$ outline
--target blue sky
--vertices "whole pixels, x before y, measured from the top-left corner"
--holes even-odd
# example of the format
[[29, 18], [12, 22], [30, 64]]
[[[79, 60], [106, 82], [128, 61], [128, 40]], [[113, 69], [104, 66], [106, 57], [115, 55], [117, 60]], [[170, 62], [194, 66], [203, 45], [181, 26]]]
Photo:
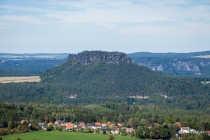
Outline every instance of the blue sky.
[[23, 53], [77, 53], [86, 50], [118, 51], [128, 53], [145, 51], [152, 52], [190, 52], [210, 50], [210, 0], [0, 0], [0, 52]]

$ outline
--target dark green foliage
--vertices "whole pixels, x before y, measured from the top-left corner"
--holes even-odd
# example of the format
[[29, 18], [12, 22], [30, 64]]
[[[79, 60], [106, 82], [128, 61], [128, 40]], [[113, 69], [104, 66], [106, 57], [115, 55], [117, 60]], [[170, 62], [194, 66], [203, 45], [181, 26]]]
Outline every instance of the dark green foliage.
[[204, 133], [201, 135], [202, 139], [203, 140], [210, 140], [210, 136], [206, 133]]
[[54, 129], [53, 126], [49, 125], [51, 126], [46, 127], [47, 131], [52, 131]]
[[121, 136], [127, 136], [127, 135], [126, 131], [121, 131]]
[[135, 138], [140, 138], [144, 139], [145, 138], [144, 133], [142, 128], [138, 128], [137, 130], [136, 128], [135, 134]]
[[107, 139], [108, 140], [114, 140], [114, 135], [110, 134]]

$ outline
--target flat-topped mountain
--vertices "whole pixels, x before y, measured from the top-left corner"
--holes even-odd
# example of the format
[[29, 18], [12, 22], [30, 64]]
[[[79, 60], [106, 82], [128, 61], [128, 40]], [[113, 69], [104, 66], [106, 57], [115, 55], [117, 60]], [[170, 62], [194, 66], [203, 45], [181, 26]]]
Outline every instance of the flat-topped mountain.
[[208, 95], [209, 91], [205, 86], [197, 82], [181, 80], [176, 78], [173, 78], [159, 74], [145, 67], [132, 63], [132, 61], [129, 57], [122, 53], [114, 52], [101, 52], [97, 51], [95, 52], [91, 51], [91, 52], [86, 51], [75, 55], [69, 55], [68, 61], [64, 64], [48, 71], [41, 76], [42, 80], [42, 83], [52, 83], [57, 85], [61, 94], [62, 93], [70, 98], [74, 98], [76, 103], [99, 103], [109, 101], [136, 103], [140, 103], [149, 104], [149, 103], [161, 105], [169, 105], [182, 107], [190, 109], [191, 108], [198, 108], [204, 105], [201, 101], [201, 99], [207, 101], [206, 95]]
[[108, 101], [115, 102], [125, 102], [133, 104], [153, 105], [162, 106], [168, 106], [189, 109], [197, 109], [209, 107], [210, 94], [208, 85], [202, 84], [198, 82], [170, 77], [159, 74], [143, 66], [132, 63], [132, 61], [129, 57], [122, 53], [116, 52], [85, 51], [76, 55], [69, 55], [67, 62], [61, 65], [47, 71], [41, 75], [41, 82], [38, 83], [0, 84], [0, 99], [7, 101], [25, 102], [29, 101], [46, 103], [67, 104], [92, 104], [103, 103]]
[[82, 64], [86, 65], [93, 61], [102, 61], [108, 63], [117, 63], [122, 62], [131, 63], [132, 61], [129, 56], [128, 57], [125, 53], [115, 52], [111, 52], [95, 51], [83, 51], [83, 52], [76, 54], [70, 54], [68, 55], [68, 59], [66, 60], [71, 61], [78, 61]]

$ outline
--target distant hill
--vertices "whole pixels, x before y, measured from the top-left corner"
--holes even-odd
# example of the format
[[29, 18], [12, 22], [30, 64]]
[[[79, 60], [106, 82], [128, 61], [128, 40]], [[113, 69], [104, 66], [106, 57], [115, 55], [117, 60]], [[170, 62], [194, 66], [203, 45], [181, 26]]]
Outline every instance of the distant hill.
[[28, 59], [26, 60], [41, 59], [48, 59], [55, 60], [62, 59], [66, 59], [66, 58], [68, 54], [66, 53], [27, 53], [23, 54], [11, 53], [0, 53], [0, 60], [24, 60]]
[[204, 51], [202, 52], [198, 52], [182, 53], [175, 53], [171, 52], [167, 53], [159, 53], [143, 52], [137, 52], [128, 54], [129, 56], [133, 58], [136, 57], [179, 57], [190, 58], [199, 56], [203, 56], [210, 55], [210, 51]]
[[140, 52], [129, 54], [128, 55], [133, 59], [134, 63], [147, 67], [152, 70], [157, 71], [157, 72], [169, 75], [186, 76], [210, 76], [210, 51], [204, 51], [206, 52], [202, 52], [182, 53], [154, 53], [144, 52]]
[[66, 62], [66, 61], [68, 54], [60, 54], [42, 53], [26, 54], [22, 54], [4, 53], [0, 53], [0, 76], [24, 76], [39, 75], [47, 70], [62, 64], [62, 63]]

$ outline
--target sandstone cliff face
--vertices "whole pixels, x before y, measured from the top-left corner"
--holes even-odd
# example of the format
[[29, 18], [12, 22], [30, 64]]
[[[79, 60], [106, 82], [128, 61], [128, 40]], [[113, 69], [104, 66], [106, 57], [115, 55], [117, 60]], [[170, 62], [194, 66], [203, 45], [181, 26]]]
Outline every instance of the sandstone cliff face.
[[76, 54], [69, 54], [68, 57], [67, 61], [78, 61], [82, 64], [86, 65], [93, 61], [102, 61], [108, 63], [117, 63], [121, 62], [132, 63], [132, 59], [131, 61], [130, 57], [123, 53], [117, 52], [110, 52], [94, 51], [83, 51], [83, 52]]
[[139, 59], [136, 62], [134, 58], [134, 62], [138, 64], [146, 67], [150, 69], [155, 71], [164, 72], [177, 75], [209, 75], [210, 65], [210, 61], [209, 59], [201, 58], [162, 58], [151, 58], [153, 57], [146, 59], [145, 58]]

